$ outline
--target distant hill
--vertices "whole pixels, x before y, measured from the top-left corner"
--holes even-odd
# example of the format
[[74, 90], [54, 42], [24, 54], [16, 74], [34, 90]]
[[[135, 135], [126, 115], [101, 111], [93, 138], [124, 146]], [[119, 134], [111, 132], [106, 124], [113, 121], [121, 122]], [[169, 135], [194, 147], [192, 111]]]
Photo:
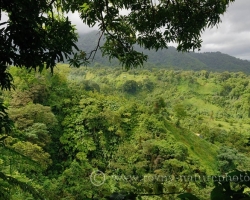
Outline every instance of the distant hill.
[[[176, 48], [170, 46], [168, 49], [158, 50], [157, 52], [154, 50], [145, 50], [136, 45], [135, 49], [139, 51], [143, 52], [149, 56], [148, 62], [146, 62], [144, 68], [151, 67], [152, 65], [164, 68], [169, 68], [181, 70], [202, 70], [222, 72], [225, 71], [233, 72], [237, 72], [241, 71], [245, 73], [250, 74], [250, 62], [246, 60], [242, 60], [229, 55], [218, 52], [194, 53], [195, 52], [184, 53], [176, 51]], [[82, 50], [85, 50], [87, 53], [94, 49], [98, 42], [99, 35], [97, 31], [79, 35], [78, 47]], [[113, 60], [110, 62], [108, 58], [102, 56], [100, 50], [98, 50], [93, 61], [91, 65], [99, 64], [107, 66], [115, 66], [119, 65], [118, 60]], [[104, 39], [101, 39], [101, 44], [104, 44]]]

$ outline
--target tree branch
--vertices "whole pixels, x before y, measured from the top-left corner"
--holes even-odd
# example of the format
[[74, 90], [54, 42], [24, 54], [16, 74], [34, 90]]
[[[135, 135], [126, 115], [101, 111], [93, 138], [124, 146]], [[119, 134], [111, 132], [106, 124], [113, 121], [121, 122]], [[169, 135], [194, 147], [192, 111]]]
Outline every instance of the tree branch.
[[92, 53], [94, 52], [94, 54], [92, 58], [92, 62], [93, 61], [97, 51], [100, 46], [100, 41], [104, 33], [104, 31], [102, 31], [100, 36], [98, 40], [98, 42], [96, 48], [89, 53], [90, 54], [88, 58], [87, 59], [87, 60], [91, 58]]
[[[109, 35], [120, 43], [125, 50], [126, 48], [126, 52], [129, 52], [129, 50], [123, 43], [120, 39], [115, 37], [114, 35], [110, 33], [106, 27], [106, 24], [105, 24], [103, 16], [101, 10], [100, 11], [101, 15], [101, 19], [103, 26], [104, 29]], [[105, 1], [106, 3], [107, 15], [108, 13], [108, 0]]]
[[[0, 27], [1, 26], [8, 23], [9, 22], [2, 22], [4, 23], [0, 23]], [[0, 20], [1, 20], [1, 19], [0, 18]]]

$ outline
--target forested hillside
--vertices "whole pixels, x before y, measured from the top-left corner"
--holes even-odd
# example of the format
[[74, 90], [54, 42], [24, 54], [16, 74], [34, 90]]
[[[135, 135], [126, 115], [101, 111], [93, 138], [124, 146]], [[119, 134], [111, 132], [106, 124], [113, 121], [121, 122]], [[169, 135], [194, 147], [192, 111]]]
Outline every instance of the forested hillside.
[[[170, 47], [166, 49], [156, 51], [154, 50], [146, 50], [141, 48], [137, 45], [135, 49], [148, 55], [148, 61], [144, 64], [144, 68], [149, 68], [153, 66], [158, 66], [156, 67], [178, 70], [205, 70], [215, 72], [221, 72], [225, 71], [234, 72], [239, 72], [241, 71], [248, 74], [250, 73], [250, 61], [238, 59], [229, 55], [218, 52], [194, 53], [195, 52], [186, 53], [182, 53], [177, 51], [175, 47]], [[100, 35], [97, 31], [95, 31], [88, 33], [79, 35], [78, 45], [80, 49], [86, 51], [86, 53], [90, 53], [90, 51], [95, 49], [99, 39]], [[120, 63], [116, 60], [112, 60], [111, 63], [107, 57], [103, 57], [100, 50], [98, 50], [95, 55], [95, 57], [91, 65], [116, 66]], [[100, 46], [106, 41], [102, 38], [100, 41]], [[94, 55], [94, 52], [91, 54]]]
[[[204, 71], [179, 71], [155, 68], [149, 69], [137, 69], [125, 71], [120, 68], [102, 67], [92, 67], [70, 68], [66, 65], [57, 65], [53, 77], [47, 70], [42, 73], [11, 67], [10, 72], [14, 78], [15, 90], [2, 92], [1, 98], [8, 111], [10, 117], [15, 124], [15, 128], [7, 136], [2, 129], [0, 137], [1, 146], [0, 165], [0, 194], [3, 199], [122, 199], [172, 199], [192, 197], [206, 200], [210, 198], [217, 199], [222, 195], [224, 199], [228, 199], [232, 194], [236, 197], [246, 197], [248, 190], [244, 190], [244, 182], [240, 182], [240, 186], [235, 183], [228, 188], [228, 182], [219, 180], [214, 184], [211, 176], [222, 176], [236, 169], [243, 171], [249, 170], [250, 162], [249, 156], [250, 148], [250, 77], [242, 72], [233, 73], [225, 72], [221, 73]], [[11, 177], [19, 181], [13, 183]]]
[[[249, 152], [250, 148], [250, 106], [249, 63], [218, 52], [198, 54], [193, 53], [177, 54], [176, 49], [181, 52], [200, 49], [203, 44], [201, 37], [205, 30], [218, 26], [224, 14], [235, 0], [219, 1], [204, 0], [174, 1], [95, 1], [41, 0], [37, 1], [23, 0], [8, 1], [1, 0], [0, 7], [0, 177], [0, 200], [139, 200], [176, 199], [187, 200], [250, 199], [250, 191]], [[77, 43], [78, 36], [74, 21], [75, 14], [79, 16], [84, 27], [97, 27], [100, 37], [93, 32], [86, 35]], [[168, 46], [172, 43], [176, 43], [177, 49]], [[241, 47], [241, 52], [247, 51], [247, 47]], [[69, 65], [58, 64], [68, 62]]]

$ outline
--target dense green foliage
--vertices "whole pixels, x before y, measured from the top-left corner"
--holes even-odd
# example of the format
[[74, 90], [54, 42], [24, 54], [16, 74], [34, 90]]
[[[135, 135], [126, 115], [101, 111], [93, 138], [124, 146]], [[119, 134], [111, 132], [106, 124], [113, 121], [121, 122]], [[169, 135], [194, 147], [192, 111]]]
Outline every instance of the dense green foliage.
[[[7, 134], [6, 130], [1, 132], [0, 180], [1, 196], [5, 199], [126, 199], [177, 199], [178, 194], [180, 199], [217, 199], [222, 196], [226, 199], [233, 194], [234, 199], [248, 197], [248, 191], [243, 189], [249, 186], [249, 179], [232, 183], [225, 176], [228, 172], [238, 169], [233, 175], [239, 177], [250, 177], [242, 171], [249, 170], [250, 135], [249, 102], [249, 76], [242, 73], [213, 73], [205, 71], [176, 71], [153, 68], [152, 70], [133, 70], [126, 72], [121, 69], [105, 67], [72, 69], [65, 66], [58, 66], [53, 77], [46, 70], [42, 74], [12, 67], [10, 71], [17, 86], [15, 91], [4, 91], [2, 97], [4, 104], [8, 109], [9, 117], [15, 122], [15, 127]], [[136, 87], [136, 91], [130, 89]]]
[[[79, 66], [93, 57], [98, 49], [110, 59], [116, 58], [127, 70], [142, 65], [148, 59], [144, 53], [136, 49], [136, 44], [148, 50], [166, 48], [169, 42], [178, 42], [177, 51], [198, 50], [201, 46], [201, 34], [205, 28], [217, 25], [220, 21], [220, 15], [224, 13], [232, 0], [216, 1], [205, 0], [197, 1], [159, 1], [155, 4], [151, 1], [96, 1], [62, 0], [42, 1], [18, 0], [12, 1], [0, 0], [0, 20], [4, 12], [9, 19], [0, 23], [0, 88], [10, 90], [15, 80], [16, 90], [1, 92], [0, 111], [0, 198], [5, 199], [173, 199], [180, 198], [207, 199], [211, 193], [212, 200], [221, 197], [245, 198], [249, 196], [244, 188], [250, 186], [246, 180], [230, 187], [229, 182], [222, 180], [216, 181], [214, 190], [212, 181], [201, 178], [193, 180], [192, 177], [208, 177], [212, 175], [223, 175], [234, 168], [246, 171], [248, 165], [249, 139], [248, 130], [250, 111], [249, 113], [248, 78], [243, 74], [214, 74], [204, 71], [198, 73], [188, 72], [156, 70], [148, 71], [131, 71], [125, 75], [121, 70], [105, 68], [87, 71], [83, 68], [68, 71], [62, 68], [52, 77], [49, 72], [42, 69], [49, 69], [53, 73], [56, 63], [69, 59], [70, 66]], [[84, 23], [90, 26], [98, 25], [100, 34], [95, 48], [75, 53], [77, 37], [74, 27], [64, 13], [78, 11]], [[107, 40], [100, 47], [102, 36]], [[201, 92], [203, 85], [208, 93]], [[242, 172], [235, 171], [237, 176], [241, 176]], [[122, 9], [129, 12], [125, 14], [120, 13]]]

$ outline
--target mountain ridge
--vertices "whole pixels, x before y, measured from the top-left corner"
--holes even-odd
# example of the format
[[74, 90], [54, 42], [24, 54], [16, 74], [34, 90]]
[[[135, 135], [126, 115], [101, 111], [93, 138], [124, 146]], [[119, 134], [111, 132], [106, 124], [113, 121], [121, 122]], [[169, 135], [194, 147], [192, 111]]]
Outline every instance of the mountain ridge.
[[[168, 49], [164, 49], [156, 51], [154, 50], [147, 50], [135, 45], [135, 49], [140, 52], [142, 52], [148, 56], [148, 61], [144, 63], [144, 67], [150, 67], [155, 66], [163, 68], [169, 68], [177, 70], [193, 70], [195, 71], [200, 70], [204, 70], [216, 72], [221, 72], [225, 71], [234, 72], [242, 72], [250, 74], [250, 61], [244, 60], [234, 57], [230, 55], [219, 52], [190, 52], [178, 52], [175, 47], [169, 46]], [[80, 50], [86, 51], [88, 53], [95, 48], [98, 43], [99, 36], [98, 35], [98, 31], [92, 31], [92, 32], [81, 34], [79, 35], [79, 39], [77, 45]], [[95, 57], [91, 63], [91, 66], [95, 65], [116, 66], [120, 65], [118, 60], [116, 59], [109, 61], [108, 57], [102, 56], [100, 49], [96, 53]], [[104, 44], [104, 39], [100, 39], [100, 45]]]

